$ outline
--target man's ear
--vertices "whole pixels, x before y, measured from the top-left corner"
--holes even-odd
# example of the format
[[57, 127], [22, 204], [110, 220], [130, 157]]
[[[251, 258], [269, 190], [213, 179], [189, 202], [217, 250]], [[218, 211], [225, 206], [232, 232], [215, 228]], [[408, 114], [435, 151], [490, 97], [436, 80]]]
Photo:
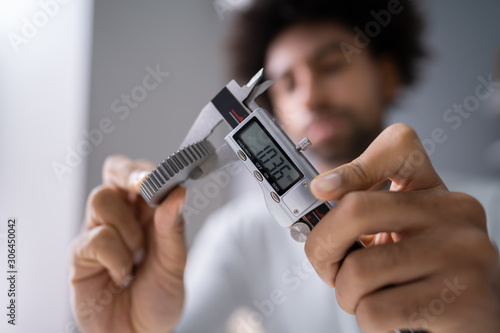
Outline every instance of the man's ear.
[[383, 88], [382, 91], [386, 104], [390, 104], [395, 101], [399, 94], [401, 87], [402, 81], [400, 72], [397, 66], [396, 62], [393, 57], [386, 55], [382, 55], [378, 59]]

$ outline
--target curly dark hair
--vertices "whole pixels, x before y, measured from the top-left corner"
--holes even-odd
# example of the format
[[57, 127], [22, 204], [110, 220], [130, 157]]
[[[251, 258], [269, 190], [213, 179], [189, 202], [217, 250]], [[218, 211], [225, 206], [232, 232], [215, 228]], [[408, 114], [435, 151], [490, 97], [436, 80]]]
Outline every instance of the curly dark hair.
[[373, 13], [378, 13], [382, 10], [387, 10], [390, 5], [398, 5], [403, 8], [399, 13], [391, 15], [391, 21], [385, 26], [381, 28], [380, 33], [371, 39], [368, 48], [373, 56], [386, 55], [390, 56], [397, 64], [403, 85], [408, 86], [416, 82], [417, 62], [427, 55], [422, 40], [424, 25], [423, 18], [413, 3], [408, 0], [253, 0], [251, 5], [244, 10], [234, 14], [233, 20], [228, 41], [232, 76], [242, 83], [246, 81], [264, 65], [266, 50], [275, 37], [281, 32], [292, 26], [303, 23], [332, 22], [340, 24], [351, 30], [357, 27], [364, 31], [367, 23], [375, 20]]

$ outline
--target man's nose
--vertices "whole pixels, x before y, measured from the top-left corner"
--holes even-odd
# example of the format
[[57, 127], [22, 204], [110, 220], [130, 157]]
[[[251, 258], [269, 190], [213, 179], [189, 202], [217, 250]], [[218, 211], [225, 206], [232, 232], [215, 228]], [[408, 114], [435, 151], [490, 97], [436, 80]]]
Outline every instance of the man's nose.
[[304, 108], [311, 110], [321, 109], [333, 95], [334, 91], [328, 91], [327, 86], [321, 82], [320, 78], [312, 73], [308, 73], [307, 75], [304, 75], [300, 83], [299, 92], [299, 99]]

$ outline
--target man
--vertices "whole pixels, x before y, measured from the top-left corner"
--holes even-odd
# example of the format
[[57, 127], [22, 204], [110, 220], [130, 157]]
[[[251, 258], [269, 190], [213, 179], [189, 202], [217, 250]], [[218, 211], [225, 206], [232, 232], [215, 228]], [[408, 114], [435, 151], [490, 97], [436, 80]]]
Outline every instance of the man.
[[[258, 199], [238, 200], [217, 213], [199, 238], [190, 257], [186, 296], [184, 290], [184, 272], [187, 256], [183, 233], [182, 214], [185, 190], [179, 187], [155, 210], [147, 206], [137, 193], [137, 183], [154, 165], [117, 156], [106, 159], [103, 172], [103, 185], [94, 190], [88, 198], [84, 230], [72, 247], [72, 282], [75, 314], [84, 332], [204, 332], [223, 331], [224, 320], [236, 306], [253, 309], [236, 328], [242, 333], [260, 325], [270, 332], [351, 332], [360, 329], [366, 332], [386, 332], [408, 328], [423, 328], [436, 333], [459, 332], [500, 332], [500, 270], [498, 253], [488, 236], [484, 210], [476, 200], [465, 194], [449, 192], [433, 168], [414, 131], [406, 125], [394, 125], [382, 131], [382, 118], [385, 108], [395, 101], [402, 86], [414, 82], [415, 62], [423, 53], [420, 43], [420, 19], [410, 2], [362, 0], [345, 2], [257, 0], [240, 19], [236, 37], [250, 54], [247, 58], [237, 52], [243, 50], [235, 44], [237, 60], [256, 60], [248, 66], [248, 74], [264, 65], [267, 76], [275, 82], [269, 94], [277, 117], [291, 138], [298, 139], [307, 136], [313, 143], [313, 158], [322, 175], [311, 184], [313, 194], [324, 200], [339, 200], [339, 204], [311, 231], [304, 248], [292, 242], [287, 232], [275, 224]], [[387, 23], [374, 38], [359, 34], [373, 19], [372, 10]], [[345, 256], [346, 250], [360, 236], [368, 247]], [[390, 192], [371, 191], [388, 180], [392, 180]], [[145, 251], [143, 261], [138, 257], [143, 247]]]

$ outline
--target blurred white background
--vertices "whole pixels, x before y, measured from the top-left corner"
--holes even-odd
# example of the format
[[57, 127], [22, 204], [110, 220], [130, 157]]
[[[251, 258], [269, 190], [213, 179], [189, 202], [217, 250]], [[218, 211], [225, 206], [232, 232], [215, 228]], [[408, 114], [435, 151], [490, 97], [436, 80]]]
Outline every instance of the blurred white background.
[[65, 326], [70, 325], [66, 249], [81, 220], [85, 187], [85, 160], [81, 161], [61, 183], [55, 175], [51, 165], [55, 160], [64, 163], [66, 146], [73, 147], [82, 137], [82, 130], [87, 127], [88, 115], [92, 17], [93, 2], [79, 0], [54, 2], [44, 10], [37, 0], [2, 1], [0, 7], [0, 198], [0, 234], [5, 235], [8, 217], [18, 217], [18, 240], [17, 323], [15, 327], [7, 324], [7, 289], [6, 270], [7, 258], [5, 237], [0, 238], [0, 332], [32, 332], [55, 333], [63, 332]]
[[[225, 15], [222, 20], [211, 1], [194, 0], [176, 1], [146, 0], [140, 2], [111, 0], [97, 2], [78, 0], [2, 0], [0, 7], [0, 277], [6, 272], [5, 234], [7, 217], [14, 216], [19, 218], [19, 267], [18, 324], [15, 328], [6, 324], [5, 315], [0, 311], [0, 332], [38, 332], [47, 333], [72, 332], [68, 294], [66, 249], [81, 223], [85, 198], [92, 188], [100, 183], [100, 169], [105, 156], [118, 153], [136, 158], [143, 157], [158, 162], [176, 149], [199, 111], [228, 80], [222, 43], [228, 21]], [[438, 169], [485, 176], [500, 177], [500, 168], [485, 163], [486, 147], [500, 138], [500, 119], [491, 112], [490, 101], [486, 101], [454, 131], [442, 119], [445, 111], [474, 93], [478, 76], [488, 77], [494, 70], [494, 63], [500, 43], [500, 2], [494, 0], [462, 1], [427, 0], [422, 3], [429, 22], [428, 39], [433, 56], [423, 69], [421, 83], [408, 93], [389, 117], [388, 122], [403, 121], [415, 127], [422, 139], [429, 138], [433, 129], [440, 126], [445, 129], [449, 139], [435, 148], [432, 159]], [[120, 101], [123, 94], [140, 93], [145, 75], [157, 66], [169, 75], [126, 113], [115, 108], [126, 105]], [[94, 133], [101, 127], [109, 131], [93, 137], [96, 143], [86, 144], [86, 132]], [[0, 278], [0, 305], [6, 303], [6, 280]], [[23, 36], [23, 31], [31, 37], [13, 41], [13, 34]], [[42, 13], [47, 9], [54, 14], [45, 22]], [[82, 159], [75, 158], [70, 151], [81, 151]], [[27, 28], [36, 19], [40, 28]], [[47, 3], [58, 3], [58, 9], [47, 7]], [[60, 173], [53, 171], [56, 164]]]

